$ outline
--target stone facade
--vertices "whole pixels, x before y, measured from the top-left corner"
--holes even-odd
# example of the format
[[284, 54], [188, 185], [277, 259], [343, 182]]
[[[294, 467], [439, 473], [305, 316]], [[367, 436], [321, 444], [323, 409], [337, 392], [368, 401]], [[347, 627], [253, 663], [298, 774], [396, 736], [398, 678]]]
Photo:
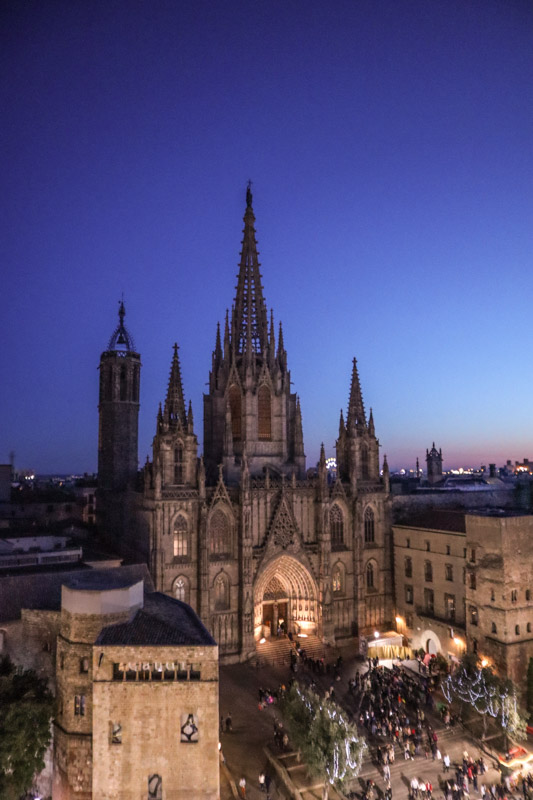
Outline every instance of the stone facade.
[[471, 514], [441, 510], [432, 512], [407, 524], [393, 526], [395, 590], [396, 610], [413, 647], [459, 657], [466, 648], [477, 653], [496, 669], [498, 673], [509, 677], [520, 687], [533, 651], [533, 579], [531, 571], [531, 543], [533, 536], [533, 516], [510, 512]]
[[337, 445], [338, 479], [329, 483], [323, 449], [317, 474], [306, 474], [301, 408], [298, 397], [292, 391], [281, 324], [276, 336], [273, 314], [268, 315], [260, 276], [251, 193], [248, 189], [242, 252], [232, 313], [227, 313], [223, 333], [217, 328], [207, 392], [204, 396], [204, 455], [199, 459], [192, 409], [185, 404], [177, 345], [173, 352], [167, 396], [157, 415], [152, 461], [144, 468], [144, 493], [131, 492], [125, 505], [118, 494], [100, 493], [100, 520], [115, 537], [116, 546], [130, 558], [147, 558], [156, 589], [190, 603], [219, 643], [221, 655], [226, 661], [246, 659], [255, 652], [255, 642], [282, 626], [286, 631], [315, 633], [331, 642], [390, 625], [392, 617], [391, 543], [388, 467], [380, 477], [379, 450], [372, 413], [365, 413], [357, 366], [354, 358], [346, 423], [341, 412]]
[[63, 588], [56, 663], [57, 714], [54, 725], [54, 765], [53, 800], [148, 800], [176, 800], [186, 797], [196, 800], [215, 800], [219, 794], [218, 733], [218, 650], [214, 641], [188, 606], [155, 592], [145, 594], [142, 581], [132, 583], [102, 571], [89, 573]]

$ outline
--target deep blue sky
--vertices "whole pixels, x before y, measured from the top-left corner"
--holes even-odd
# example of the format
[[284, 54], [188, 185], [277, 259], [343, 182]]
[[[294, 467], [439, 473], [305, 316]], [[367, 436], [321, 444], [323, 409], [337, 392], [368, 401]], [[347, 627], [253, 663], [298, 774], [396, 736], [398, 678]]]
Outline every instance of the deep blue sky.
[[152, 0], [38, 2], [3, 2], [0, 29], [1, 286], [0, 462], [14, 449], [17, 465], [43, 472], [96, 470], [97, 457], [98, 362], [116, 323], [117, 302], [124, 291], [129, 329], [143, 358], [139, 452], [141, 464], [150, 450], [158, 402], [165, 394], [174, 340], [179, 342], [185, 395], [192, 398], [196, 431], [202, 441], [202, 401], [217, 327], [234, 295], [247, 181], [251, 177], [266, 301], [283, 323], [289, 366], [301, 402], [308, 466], [316, 461], [321, 440], [332, 455], [341, 407], [347, 406], [352, 356], [358, 357], [365, 404], [373, 407], [377, 433], [391, 466], [412, 466], [434, 439], [443, 450], [446, 467], [533, 456], [531, 311], [533, 296], [533, 6], [529, 0], [263, 0], [236, 2]]

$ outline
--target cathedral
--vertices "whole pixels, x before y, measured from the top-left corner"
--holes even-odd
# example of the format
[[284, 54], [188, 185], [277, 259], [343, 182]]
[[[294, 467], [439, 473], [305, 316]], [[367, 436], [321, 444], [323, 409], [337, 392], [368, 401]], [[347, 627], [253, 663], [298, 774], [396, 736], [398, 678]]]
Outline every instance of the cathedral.
[[385, 458], [380, 476], [379, 449], [372, 412], [365, 413], [356, 360], [353, 364], [346, 420], [341, 410], [336, 450], [337, 474], [332, 482], [322, 447], [317, 469], [306, 470], [301, 409], [298, 396], [293, 392], [281, 324], [275, 329], [273, 312], [268, 313], [262, 286], [251, 191], [248, 186], [236, 295], [222, 327], [217, 327], [204, 406], [203, 456], [199, 454], [191, 403], [185, 404], [178, 349], [174, 344], [166, 398], [157, 413], [152, 458], [139, 474], [137, 445], [141, 360], [124, 322], [125, 308], [120, 303], [118, 324], [100, 361], [98, 500], [100, 526], [127, 561], [147, 561], [156, 590], [185, 601], [194, 608], [219, 645], [222, 662], [246, 660], [255, 654], [258, 641], [280, 632], [315, 635], [325, 642], [338, 643], [390, 628], [393, 614], [392, 555], [388, 468]]

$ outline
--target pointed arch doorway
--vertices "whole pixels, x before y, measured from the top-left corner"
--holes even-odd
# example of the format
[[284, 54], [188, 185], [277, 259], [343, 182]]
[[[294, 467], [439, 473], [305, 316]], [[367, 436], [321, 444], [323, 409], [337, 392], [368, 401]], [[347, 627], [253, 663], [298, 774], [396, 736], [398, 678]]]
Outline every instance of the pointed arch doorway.
[[276, 635], [279, 626], [286, 633], [318, 634], [319, 624], [318, 592], [316, 582], [307, 568], [295, 557], [284, 554], [269, 562], [256, 578], [254, 589], [254, 633], [256, 641], [260, 640], [263, 636]]

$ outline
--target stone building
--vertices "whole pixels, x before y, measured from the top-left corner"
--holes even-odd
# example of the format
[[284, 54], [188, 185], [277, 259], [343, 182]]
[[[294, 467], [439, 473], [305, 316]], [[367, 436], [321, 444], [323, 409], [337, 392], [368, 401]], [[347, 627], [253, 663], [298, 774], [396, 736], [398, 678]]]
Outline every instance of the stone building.
[[54, 724], [53, 800], [129, 800], [133, 798], [214, 800], [219, 797], [218, 714], [218, 650], [214, 641], [191, 609], [181, 602], [157, 592], [144, 592], [144, 581], [126, 580], [109, 572], [91, 570], [63, 585], [56, 662], [57, 715]]
[[191, 604], [218, 642], [224, 660], [243, 660], [254, 653], [258, 639], [280, 628], [296, 633], [314, 634], [331, 642], [390, 625], [392, 611], [391, 548], [388, 467], [380, 478], [379, 449], [372, 412], [366, 416], [355, 358], [353, 364], [346, 422], [341, 411], [337, 446], [338, 477], [332, 485], [328, 481], [323, 447], [317, 474], [307, 477], [300, 401], [293, 391], [281, 324], [276, 331], [272, 312], [268, 314], [260, 276], [251, 189], [247, 191], [241, 256], [235, 299], [222, 329], [217, 327], [207, 391], [204, 397], [204, 454], [199, 458], [192, 407], [185, 403], [177, 345], [173, 353], [167, 395], [157, 414], [152, 459], [143, 470], [143, 488], [135, 489], [136, 416], [140, 362], [121, 318], [100, 366], [99, 514], [101, 526], [114, 537], [117, 548], [128, 558], [147, 560], [157, 589]]
[[484, 658], [502, 675], [507, 675], [520, 686], [533, 652], [533, 575], [531, 569], [531, 543], [533, 535], [533, 516], [509, 511], [468, 514], [441, 510], [428, 513], [403, 524], [393, 526], [395, 593], [397, 615], [413, 647], [460, 658], [466, 647]]

